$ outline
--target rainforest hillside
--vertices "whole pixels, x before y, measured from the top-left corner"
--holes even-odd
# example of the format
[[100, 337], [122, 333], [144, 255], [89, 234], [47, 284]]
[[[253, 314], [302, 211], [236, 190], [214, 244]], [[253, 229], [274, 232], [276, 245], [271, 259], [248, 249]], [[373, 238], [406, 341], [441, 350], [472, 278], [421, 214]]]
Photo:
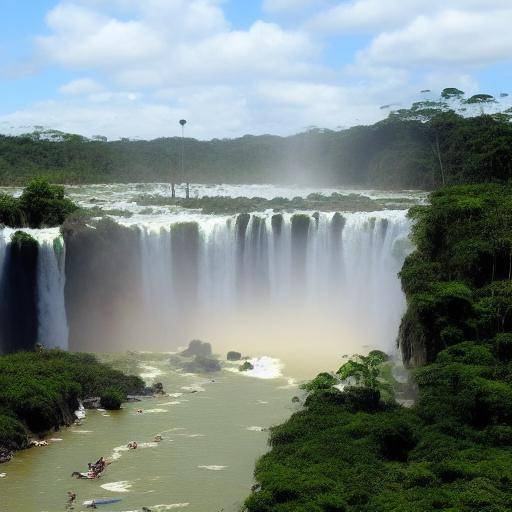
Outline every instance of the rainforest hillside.
[[370, 126], [358, 126], [342, 131], [314, 130], [288, 137], [247, 135], [242, 138], [204, 141], [187, 138], [184, 142], [184, 173], [181, 173], [181, 140], [177, 138], [163, 138], [147, 141], [126, 139], [111, 141], [98, 137], [93, 139], [52, 131], [42, 131], [20, 136], [0, 136], [0, 185], [23, 185], [33, 177], [44, 176], [53, 182], [70, 183], [157, 181], [172, 181], [248, 183], [305, 183], [390, 188], [434, 188], [444, 184], [490, 181], [503, 182], [512, 176], [512, 126], [507, 115], [481, 115], [474, 117], [463, 117], [454, 111], [430, 112], [414, 107], [392, 115], [387, 119]]

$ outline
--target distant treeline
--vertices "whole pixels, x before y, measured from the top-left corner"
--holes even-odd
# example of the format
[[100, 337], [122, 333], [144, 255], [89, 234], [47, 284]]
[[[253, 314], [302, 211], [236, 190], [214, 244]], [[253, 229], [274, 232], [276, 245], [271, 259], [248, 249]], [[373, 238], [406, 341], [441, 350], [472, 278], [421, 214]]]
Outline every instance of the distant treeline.
[[247, 183], [269, 182], [274, 183], [311, 183], [327, 185], [368, 186], [391, 188], [433, 188], [445, 184], [491, 181], [504, 182], [512, 176], [512, 124], [507, 116], [500, 114], [465, 117], [453, 111], [443, 111], [424, 116], [422, 111], [411, 109], [391, 114], [389, 118], [370, 126], [359, 126], [340, 131], [314, 130], [288, 137], [266, 135], [207, 141], [185, 139], [184, 176], [180, 171], [181, 140], [176, 137], [146, 141], [124, 139], [110, 142], [100, 136], [92, 139], [51, 131], [41, 131], [21, 136], [0, 136], [0, 185], [23, 185], [33, 176], [43, 176], [54, 182], [71, 183], [174, 181]]

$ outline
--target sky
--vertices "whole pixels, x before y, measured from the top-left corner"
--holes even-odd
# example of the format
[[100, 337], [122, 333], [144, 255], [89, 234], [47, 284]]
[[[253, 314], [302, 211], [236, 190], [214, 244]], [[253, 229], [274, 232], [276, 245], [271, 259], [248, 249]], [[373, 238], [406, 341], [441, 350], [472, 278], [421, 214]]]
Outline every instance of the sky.
[[67, 0], [0, 0], [0, 133], [23, 133], [39, 126], [90, 136], [153, 138], [180, 134], [179, 119], [187, 119], [187, 135], [201, 139], [226, 138], [265, 133], [286, 135], [303, 131], [312, 126], [335, 129], [374, 122], [388, 115], [380, 106], [387, 104], [405, 106], [421, 98], [420, 90], [430, 89], [434, 98], [445, 87], [458, 87], [470, 94], [483, 92], [495, 95], [512, 91], [512, 0]]

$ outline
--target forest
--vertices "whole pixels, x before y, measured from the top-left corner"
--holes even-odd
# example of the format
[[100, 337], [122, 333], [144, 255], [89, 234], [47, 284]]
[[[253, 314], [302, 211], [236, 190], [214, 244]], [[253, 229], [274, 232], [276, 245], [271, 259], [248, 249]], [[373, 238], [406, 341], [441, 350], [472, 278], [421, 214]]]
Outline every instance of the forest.
[[177, 137], [146, 141], [126, 139], [111, 141], [98, 137], [92, 139], [50, 130], [41, 130], [21, 136], [0, 135], [0, 185], [24, 185], [33, 177], [42, 177], [57, 183], [164, 182], [287, 183], [363, 187], [432, 189], [447, 184], [507, 181], [512, 174], [512, 126], [509, 112], [487, 113], [483, 109], [475, 116], [464, 115], [460, 110], [449, 108], [448, 103], [424, 101], [413, 104], [411, 108], [390, 113], [388, 118], [370, 126], [358, 126], [339, 131], [316, 129], [288, 137], [266, 135], [204, 141], [188, 138], [184, 140], [183, 172], [181, 172], [181, 139]]

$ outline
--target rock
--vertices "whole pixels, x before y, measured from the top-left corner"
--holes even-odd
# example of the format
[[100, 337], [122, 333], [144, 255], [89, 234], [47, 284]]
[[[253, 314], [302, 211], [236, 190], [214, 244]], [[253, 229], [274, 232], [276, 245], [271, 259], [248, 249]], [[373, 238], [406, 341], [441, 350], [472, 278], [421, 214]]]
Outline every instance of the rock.
[[183, 367], [184, 371], [188, 373], [208, 373], [220, 371], [221, 369], [220, 363], [217, 360], [199, 355], [196, 355], [193, 361], [184, 364]]
[[96, 409], [100, 407], [100, 397], [91, 397], [86, 399], [82, 400], [83, 407], [86, 409]]
[[158, 395], [164, 395], [165, 393], [164, 388], [163, 390], [163, 385], [161, 382], [157, 382], [152, 385], [153, 394]]
[[9, 462], [12, 458], [13, 456], [13, 452], [9, 450], [2, 448], [0, 448], [0, 464]]
[[184, 357], [188, 357], [199, 356], [208, 357], [212, 355], [212, 349], [210, 343], [199, 341], [201, 340], [192, 340], [189, 344], [187, 349], [179, 354]]
[[240, 352], [234, 351], [229, 351], [227, 354], [227, 360], [230, 361], [237, 361], [241, 360], [242, 356]]
[[240, 364], [239, 371], [241, 371], [242, 372], [252, 370], [254, 369], [254, 366], [249, 361], [245, 361], [241, 366]]

